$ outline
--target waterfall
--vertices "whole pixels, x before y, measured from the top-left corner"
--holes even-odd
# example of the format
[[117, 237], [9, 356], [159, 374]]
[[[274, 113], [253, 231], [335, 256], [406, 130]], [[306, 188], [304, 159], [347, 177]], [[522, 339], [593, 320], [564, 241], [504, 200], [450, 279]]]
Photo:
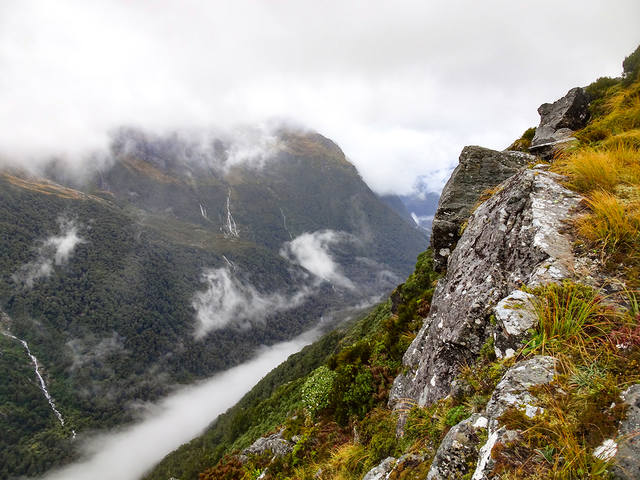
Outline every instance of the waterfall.
[[[63, 428], [65, 424], [65, 421], [61, 413], [57, 408], [53, 399], [48, 390], [45, 382], [40, 372], [40, 367], [37, 359], [31, 352], [27, 342], [9, 333], [2, 331], [2, 334], [21, 343], [26, 351], [33, 365], [36, 376], [39, 382], [40, 389], [48, 402], [52, 410]], [[75, 440], [76, 434], [75, 430], [72, 430], [72, 436]]]
[[236, 223], [231, 213], [230, 207], [230, 203], [231, 189], [229, 189], [227, 198], [226, 202], [226, 206], [227, 214], [226, 224], [224, 228], [225, 236], [230, 237], [239, 238], [239, 234]]
[[208, 220], [207, 212], [205, 206], [204, 208], [202, 204], [199, 204], [201, 214], [204, 219]]

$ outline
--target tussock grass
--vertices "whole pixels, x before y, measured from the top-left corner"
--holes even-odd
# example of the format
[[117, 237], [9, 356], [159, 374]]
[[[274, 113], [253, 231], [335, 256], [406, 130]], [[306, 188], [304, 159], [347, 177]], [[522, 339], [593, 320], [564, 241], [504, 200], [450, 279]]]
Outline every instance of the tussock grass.
[[637, 252], [640, 246], [640, 205], [637, 201], [633, 202], [624, 201], [617, 196], [606, 191], [596, 191], [586, 200], [591, 212], [584, 215], [577, 221], [578, 233], [592, 243], [599, 244], [604, 251], [612, 252], [621, 249], [626, 252]]
[[[605, 149], [588, 147], [581, 149], [570, 155], [562, 157], [553, 165], [553, 170], [569, 177], [569, 186], [581, 193], [588, 194], [600, 190], [614, 192], [617, 186], [621, 184], [631, 185], [640, 184], [640, 153], [637, 149], [624, 145], [621, 139], [619, 145]], [[640, 131], [637, 136], [640, 142]]]
[[516, 429], [522, 432], [523, 441], [513, 446], [499, 444], [492, 452], [498, 473], [505, 473], [501, 478], [546, 479], [609, 478], [608, 468], [610, 463], [594, 456], [594, 450], [606, 439], [616, 439], [617, 424], [624, 416], [625, 408], [620, 399], [621, 389], [640, 380], [638, 365], [640, 361], [640, 311], [637, 292], [626, 291], [625, 308], [613, 306], [613, 299], [602, 295], [590, 287], [570, 282], [548, 285], [531, 290], [535, 297], [534, 303], [539, 321], [531, 340], [517, 356], [540, 354], [553, 355], [557, 360], [558, 374], [552, 383], [533, 387], [531, 391], [537, 400], [538, 413], [532, 418], [516, 407], [509, 408], [499, 420], [510, 429]]
[[584, 143], [589, 143], [600, 142], [610, 137], [632, 130], [640, 128], [640, 82], [636, 82], [627, 88], [621, 88], [613, 89], [612, 93], [604, 101], [601, 108], [602, 114], [591, 121], [589, 125], [584, 129], [576, 134], [577, 138]]

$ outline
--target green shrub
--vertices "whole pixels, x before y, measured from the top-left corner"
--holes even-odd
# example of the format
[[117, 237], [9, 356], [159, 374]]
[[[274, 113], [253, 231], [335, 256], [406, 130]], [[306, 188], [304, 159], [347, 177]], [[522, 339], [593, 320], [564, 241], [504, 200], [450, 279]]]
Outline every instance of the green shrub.
[[325, 408], [329, 402], [329, 394], [333, 386], [334, 380], [337, 374], [325, 366], [320, 366], [313, 372], [309, 376], [301, 388], [301, 400], [306, 410], [311, 417], [315, 417], [316, 413]]

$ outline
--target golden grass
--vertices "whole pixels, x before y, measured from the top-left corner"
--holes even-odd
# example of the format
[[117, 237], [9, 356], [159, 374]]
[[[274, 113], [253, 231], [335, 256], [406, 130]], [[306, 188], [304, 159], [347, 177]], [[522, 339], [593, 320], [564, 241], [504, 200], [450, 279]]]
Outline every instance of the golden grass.
[[586, 143], [599, 142], [616, 135], [635, 129], [640, 129], [640, 81], [627, 88], [622, 89], [612, 94], [605, 102], [603, 108], [604, 114], [592, 120], [588, 126], [576, 135], [580, 140]]
[[607, 191], [600, 190], [592, 192], [586, 201], [591, 211], [578, 219], [577, 224], [579, 234], [592, 243], [599, 244], [604, 251], [613, 251], [619, 249], [632, 253], [640, 250], [640, 204], [636, 202], [628, 202]]
[[[633, 185], [640, 184], [640, 152], [636, 149], [625, 145], [621, 137], [618, 137], [619, 142], [615, 147], [603, 148], [593, 148], [589, 147], [578, 150], [557, 160], [552, 167], [553, 171], [568, 176], [570, 187], [584, 194], [599, 190], [605, 190], [613, 193], [618, 185], [623, 184]], [[637, 136], [640, 140], [640, 132]]]

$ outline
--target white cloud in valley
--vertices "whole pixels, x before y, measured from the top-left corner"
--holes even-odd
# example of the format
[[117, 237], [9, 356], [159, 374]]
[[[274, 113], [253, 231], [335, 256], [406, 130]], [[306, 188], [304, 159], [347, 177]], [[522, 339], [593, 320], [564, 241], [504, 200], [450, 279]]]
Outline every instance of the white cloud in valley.
[[254, 322], [262, 322], [268, 315], [295, 307], [301, 304], [310, 292], [304, 288], [293, 294], [272, 293], [268, 294], [259, 292], [251, 283], [240, 279], [227, 267], [206, 270], [203, 274], [202, 279], [205, 284], [205, 289], [195, 293], [192, 301], [192, 305], [196, 312], [196, 325], [195, 334], [196, 338], [202, 338], [212, 331], [230, 326], [242, 328], [248, 327]]
[[[537, 106], [560, 97], [573, 86], [588, 84], [599, 76], [620, 74], [622, 59], [637, 47], [640, 4], [637, 0], [587, 0], [520, 2], [462, 0], [458, 1], [310, 0], [158, 1], [125, 0], [5, 0], [0, 3], [0, 159], [13, 165], [32, 166], [53, 154], [76, 166], [87, 158], [87, 151], [106, 149], [110, 133], [124, 124], [160, 133], [178, 128], [233, 130], [236, 125], [259, 126], [281, 120], [317, 130], [338, 143], [372, 188], [380, 193], [410, 191], [420, 175], [430, 189], [437, 190], [466, 143], [501, 149], [538, 121]], [[255, 157], [251, 147], [236, 153], [247, 158]]]
[[77, 245], [85, 241], [78, 234], [78, 226], [74, 221], [60, 217], [58, 221], [60, 232], [58, 235], [52, 235], [40, 242], [36, 250], [36, 258], [30, 262], [24, 265], [16, 272], [11, 276], [15, 282], [20, 283], [29, 288], [33, 287], [34, 283], [39, 279], [48, 277], [54, 271], [54, 266], [61, 266], [67, 263], [71, 257]]
[[354, 238], [347, 233], [330, 230], [322, 230], [313, 232], [307, 232], [298, 236], [291, 241], [285, 243], [281, 251], [281, 255], [298, 264], [320, 279], [327, 281], [337, 286], [349, 289], [355, 289], [353, 282], [346, 276], [331, 254], [331, 247], [337, 244], [345, 242], [353, 242]]

